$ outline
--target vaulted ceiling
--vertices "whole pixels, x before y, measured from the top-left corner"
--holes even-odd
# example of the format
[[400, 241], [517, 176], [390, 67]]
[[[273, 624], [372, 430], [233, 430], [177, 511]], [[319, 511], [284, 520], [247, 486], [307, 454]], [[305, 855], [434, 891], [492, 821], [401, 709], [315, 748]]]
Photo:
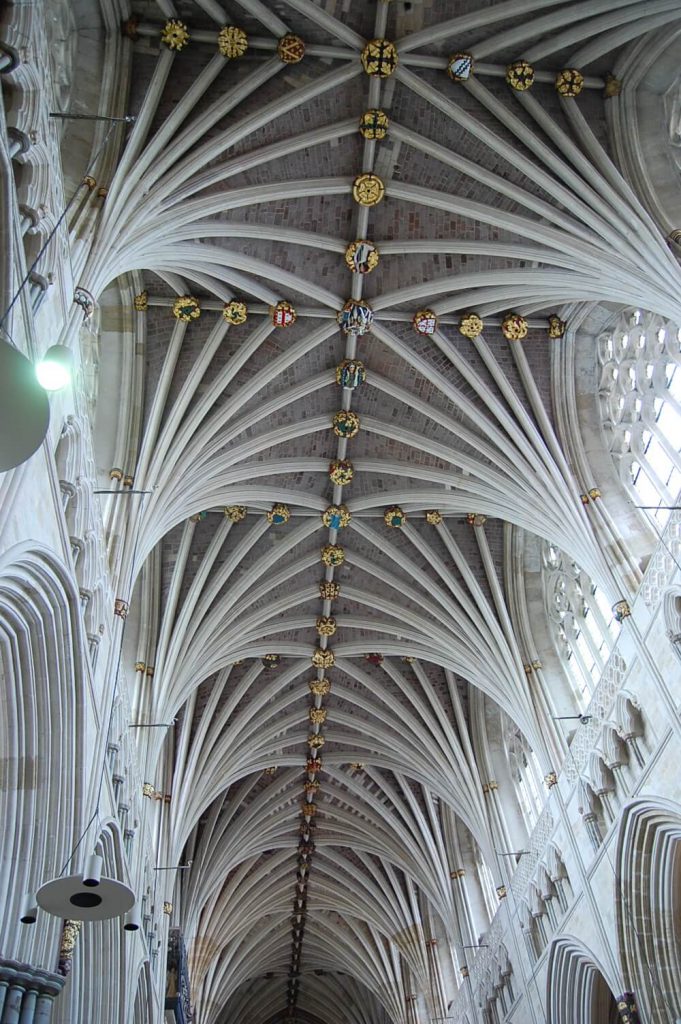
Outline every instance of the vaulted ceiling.
[[[428, 973], [423, 937], [439, 931], [460, 942], [450, 880], [453, 852], [466, 835], [489, 853], [489, 824], [481, 787], [486, 768], [479, 730], [487, 700], [513, 720], [549, 767], [524, 666], [535, 654], [520, 633], [523, 588], [508, 589], [515, 538], [522, 529], [558, 544], [608, 589], [611, 583], [559, 439], [551, 398], [552, 350], [575, 303], [636, 304], [679, 319], [679, 271], [661, 236], [609, 160], [605, 121], [618, 49], [646, 29], [650, 2], [358, 2], [300, 0], [180, 3], [140, 4], [126, 31], [133, 41], [130, 111], [137, 116], [104, 205], [98, 239], [82, 285], [97, 295], [122, 274], [134, 273], [146, 292], [134, 317], [145, 358], [145, 388], [135, 486], [149, 489], [126, 560], [143, 577], [155, 650], [154, 690], [144, 698], [153, 721], [177, 720], [172, 751], [172, 851], [193, 861], [182, 883], [182, 926], [190, 945], [195, 999], [207, 1024], [234, 1018], [255, 1024], [297, 1013], [310, 1020], [403, 1021], [409, 985], [399, 958], [426, 990]], [[224, 57], [217, 48], [222, 26], [241, 27], [249, 44], [242, 56]], [[365, 273], [353, 271], [351, 243], [371, 242], [379, 262]], [[283, 301], [295, 310], [295, 323], [279, 327], [272, 311]], [[361, 176], [369, 174], [381, 201], [364, 206]], [[418, 311], [432, 311], [434, 333], [420, 333], [413, 322]], [[336, 367], [359, 360], [352, 379], [339, 385]], [[674, 3], [655, 0], [657, 20], [675, 17]], [[388, 45], [364, 51], [368, 40], [395, 41], [397, 61]], [[350, 299], [355, 303], [343, 330], [336, 317]], [[465, 328], [471, 311], [483, 322], [480, 334]], [[242, 37], [232, 32], [223, 45], [241, 49]]]

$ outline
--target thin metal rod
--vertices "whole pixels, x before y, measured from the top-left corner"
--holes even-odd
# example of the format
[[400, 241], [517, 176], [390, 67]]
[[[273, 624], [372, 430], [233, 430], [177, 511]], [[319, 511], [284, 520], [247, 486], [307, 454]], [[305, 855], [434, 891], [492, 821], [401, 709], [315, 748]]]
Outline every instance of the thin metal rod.
[[71, 114], [59, 112], [49, 112], [49, 117], [61, 119], [100, 121], [119, 123], [135, 123], [136, 116], [129, 115], [118, 117], [99, 115], [77, 114]]
[[128, 727], [132, 729], [151, 728], [170, 728], [174, 724], [175, 720], [173, 722], [167, 723], [130, 723]]
[[151, 494], [152, 490], [126, 489], [121, 491], [111, 490], [94, 490], [93, 493], [96, 494], [123, 495], [132, 494]]
[[681, 510], [681, 506], [677, 505], [666, 505], [644, 506], [640, 506], [636, 505], [635, 508], [643, 510], [673, 510]]
[[152, 869], [157, 872], [163, 871], [184, 870], [190, 869], [192, 862], [182, 865], [168, 866], [156, 867]]

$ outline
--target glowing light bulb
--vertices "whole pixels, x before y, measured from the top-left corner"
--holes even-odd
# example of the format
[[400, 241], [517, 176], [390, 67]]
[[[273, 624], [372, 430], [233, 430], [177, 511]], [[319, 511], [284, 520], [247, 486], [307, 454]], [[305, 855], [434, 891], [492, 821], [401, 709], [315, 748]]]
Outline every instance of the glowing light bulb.
[[54, 345], [49, 348], [44, 355], [37, 363], [35, 367], [36, 378], [43, 389], [47, 391], [57, 391], [67, 386], [71, 382], [72, 362], [72, 355], [69, 349], [61, 345]]

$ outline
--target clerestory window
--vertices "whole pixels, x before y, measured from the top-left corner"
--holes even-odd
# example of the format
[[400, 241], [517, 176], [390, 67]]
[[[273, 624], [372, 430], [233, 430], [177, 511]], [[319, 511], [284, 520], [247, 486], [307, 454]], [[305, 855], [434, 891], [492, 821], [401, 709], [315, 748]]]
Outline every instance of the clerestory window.
[[546, 792], [542, 785], [542, 771], [537, 757], [516, 725], [508, 717], [505, 722], [504, 735], [504, 743], [518, 801], [528, 833], [532, 831], [544, 806]]
[[646, 506], [645, 511], [663, 525], [669, 517], [669, 507], [678, 504], [681, 481], [681, 329], [660, 316], [638, 310], [628, 310], [621, 315], [615, 327], [603, 333], [598, 340], [598, 354], [601, 367], [601, 379], [599, 389], [602, 417], [610, 451], [617, 464], [623, 484], [634, 490], [638, 506]]
[[542, 552], [544, 593], [547, 613], [553, 629], [554, 639], [563, 665], [572, 684], [579, 710], [583, 710], [587, 705], [604, 668], [618, 634], [619, 626], [604, 594], [572, 559], [554, 545], [545, 542]]

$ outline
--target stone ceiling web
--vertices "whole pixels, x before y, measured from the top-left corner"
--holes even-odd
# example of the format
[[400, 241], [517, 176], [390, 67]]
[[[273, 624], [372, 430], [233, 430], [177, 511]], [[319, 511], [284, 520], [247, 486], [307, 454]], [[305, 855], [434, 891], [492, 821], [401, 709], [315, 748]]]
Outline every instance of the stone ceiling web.
[[[393, 1020], [404, 1020], [406, 994], [396, 947], [416, 978], [429, 975], [424, 950], [420, 909], [423, 902], [456, 934], [446, 837], [456, 815], [485, 849], [489, 832], [479, 773], [470, 753], [457, 677], [496, 701], [542, 751], [520, 648], [506, 606], [493, 518], [535, 532], [568, 552], [607, 590], [611, 583], [550, 419], [547, 346], [561, 343], [571, 303], [641, 304], [679, 322], [679, 270], [664, 241], [615, 169], [603, 144], [602, 107], [620, 86], [605, 70], [611, 50], [646, 30], [644, 0], [612, 9], [612, 3], [502, 3], [443, 19], [449, 4], [433, 4], [434, 22], [393, 42], [396, 5], [378, 1], [343, 19], [309, 0], [238, 0], [244, 28], [214, 0], [198, 0], [197, 9], [160, 5], [166, 24], [131, 19], [127, 29], [150, 73], [134, 126], [106, 200], [97, 241], [81, 285], [96, 295], [121, 274], [145, 273], [146, 288], [135, 300], [139, 336], [160, 324], [162, 351], [149, 392], [135, 486], [154, 491], [140, 514], [139, 541], [123, 558], [134, 578], [161, 544], [164, 589], [153, 695], [155, 721], [178, 715], [176, 854], [191, 848], [194, 863], [183, 892], [197, 994], [211, 1023], [233, 1016], [260, 1024], [302, 1008], [324, 1020], [339, 1016], [323, 992], [373, 1001]], [[309, 968], [349, 975], [320, 980]], [[675, 3], [655, 6], [675, 18]]]

